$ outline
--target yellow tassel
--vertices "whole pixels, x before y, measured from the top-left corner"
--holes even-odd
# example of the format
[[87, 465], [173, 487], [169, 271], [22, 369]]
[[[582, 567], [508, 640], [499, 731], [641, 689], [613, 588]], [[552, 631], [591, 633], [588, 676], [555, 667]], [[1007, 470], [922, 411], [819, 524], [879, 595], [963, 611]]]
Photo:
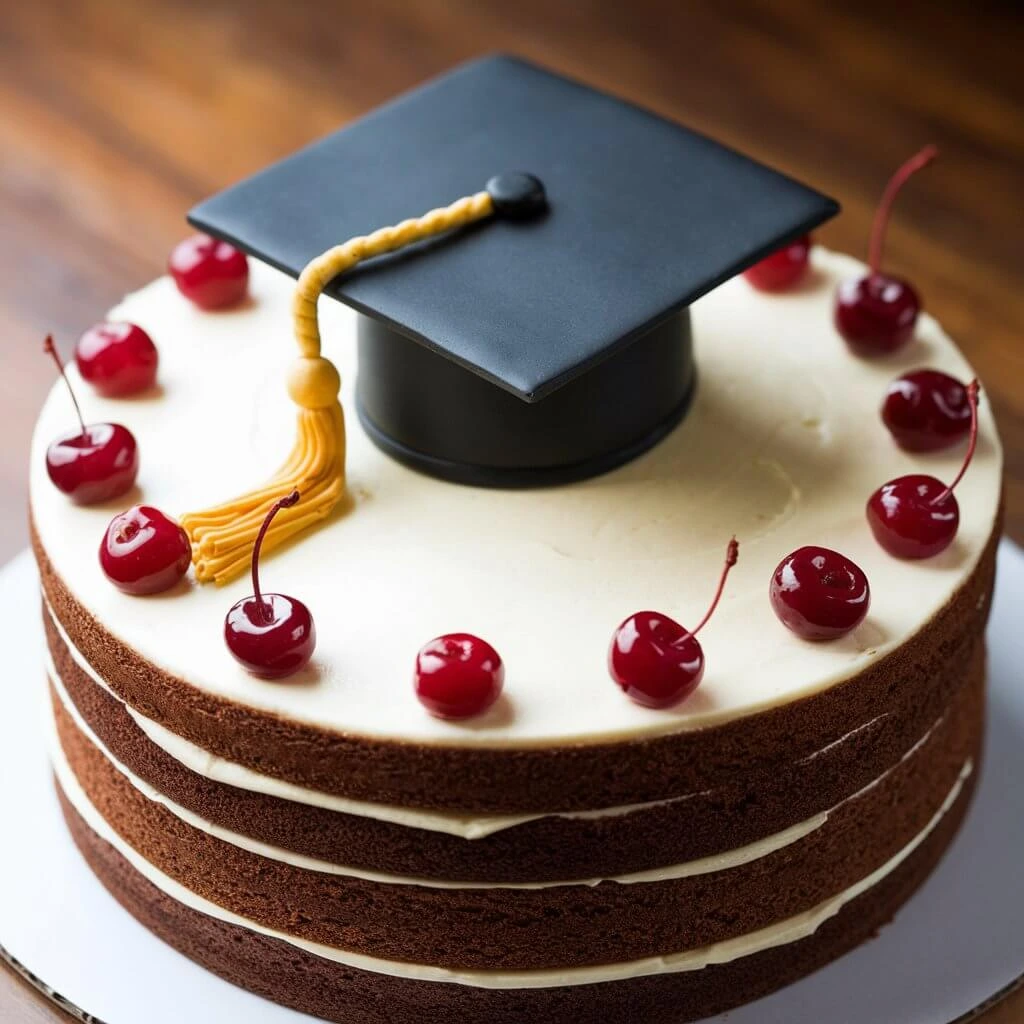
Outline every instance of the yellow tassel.
[[319, 296], [330, 281], [363, 261], [490, 216], [494, 209], [490, 195], [485, 191], [463, 198], [448, 206], [338, 245], [310, 262], [300, 275], [292, 307], [294, 331], [301, 355], [289, 373], [288, 392], [299, 408], [297, 441], [285, 465], [262, 487], [213, 508], [181, 516], [181, 523], [191, 540], [197, 581], [222, 585], [244, 573], [250, 566], [252, 547], [266, 514], [281, 494], [297, 490], [303, 495], [299, 504], [280, 510], [264, 540], [263, 551], [268, 552], [332, 514], [345, 492], [345, 422], [338, 398], [341, 382], [335, 365], [322, 356], [317, 307]]

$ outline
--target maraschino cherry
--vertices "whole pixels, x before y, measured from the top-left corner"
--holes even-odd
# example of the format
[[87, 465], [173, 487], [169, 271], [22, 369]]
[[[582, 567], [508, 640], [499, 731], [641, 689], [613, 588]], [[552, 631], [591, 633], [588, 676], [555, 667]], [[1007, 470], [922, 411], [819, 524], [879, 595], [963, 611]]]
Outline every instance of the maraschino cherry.
[[247, 295], [249, 274], [248, 261], [243, 252], [227, 243], [204, 234], [196, 234], [180, 242], [173, 250], [169, 259], [169, 270], [181, 293], [196, 305], [205, 310], [219, 310], [238, 304]]
[[634, 702], [650, 708], [666, 708], [678, 703], [694, 692], [703, 678], [705, 661], [701, 645], [695, 637], [712, 616], [721, 598], [729, 571], [738, 561], [738, 543], [734, 537], [729, 543], [724, 567], [712, 602], [698, 626], [690, 631], [668, 616], [657, 612], [644, 611], [633, 614], [616, 629], [609, 649], [608, 664], [611, 677]]
[[878, 543], [893, 556], [906, 559], [923, 559], [939, 554], [953, 542], [959, 526], [959, 507], [953, 491], [964, 475], [975, 452], [978, 432], [978, 408], [979, 384], [976, 379], [966, 388], [971, 415], [969, 442], [962, 466], [953, 481], [948, 486], [930, 475], [916, 474], [904, 476], [888, 482], [876, 491], [868, 501], [866, 512], [869, 525]]
[[54, 485], [78, 504], [87, 505], [99, 503], [126, 493], [134, 485], [139, 465], [138, 450], [135, 438], [127, 428], [118, 424], [106, 423], [85, 424], [77, 400], [51, 336], [47, 336], [43, 351], [52, 357], [67, 387], [79, 421], [79, 429], [60, 436], [50, 444], [45, 455], [48, 474]]
[[859, 278], [843, 281], [837, 289], [834, 316], [836, 328], [852, 350], [859, 355], [868, 357], [891, 353], [903, 346], [913, 335], [921, 304], [918, 294], [908, 281], [885, 274], [880, 271], [886, 229], [896, 195], [911, 176], [934, 160], [938, 152], [936, 146], [927, 146], [900, 167], [889, 181], [874, 220], [869, 251], [869, 273]]
[[969, 433], [972, 415], [966, 387], [956, 378], [936, 370], [922, 369], [905, 374], [890, 383], [882, 408], [882, 419], [899, 446], [908, 451], [917, 452], [934, 451], [950, 447]]
[[744, 276], [750, 284], [759, 290], [769, 292], [783, 291], [793, 286], [801, 280], [807, 272], [812, 241], [810, 235], [804, 235], [776, 251], [743, 272]]
[[185, 575], [191, 560], [191, 547], [187, 535], [175, 520], [152, 506], [136, 505], [113, 518], [108, 526], [99, 550], [101, 566], [108, 579], [123, 592], [134, 595], [154, 594], [170, 589]]
[[155, 381], [158, 362], [157, 350], [149, 334], [137, 325], [126, 322], [103, 322], [92, 327], [81, 336], [75, 350], [76, 363], [83, 379], [93, 386], [98, 393], [107, 397], [123, 397], [139, 393], [152, 387]]
[[417, 655], [414, 673], [414, 688], [419, 701], [436, 717], [447, 719], [463, 719], [482, 714], [494, 704], [502, 692], [505, 672], [502, 660], [495, 649], [485, 641], [466, 632], [441, 635], [423, 646]]
[[314, 621], [307, 606], [299, 600], [283, 594], [262, 592], [259, 583], [259, 561], [262, 544], [274, 518], [281, 509], [293, 507], [299, 500], [299, 491], [294, 491], [276, 502], [269, 510], [255, 540], [252, 556], [252, 571], [253, 595], [236, 602], [226, 615], [224, 627], [225, 642], [235, 659], [254, 675], [270, 679], [291, 675], [307, 665], [315, 649], [316, 637]]
[[817, 546], [805, 546], [787, 555], [778, 565], [772, 576], [769, 591], [770, 603], [777, 616], [786, 627], [803, 639], [817, 641], [837, 639], [855, 629], [866, 617], [870, 602], [870, 588], [865, 572], [847, 557], [833, 550]]

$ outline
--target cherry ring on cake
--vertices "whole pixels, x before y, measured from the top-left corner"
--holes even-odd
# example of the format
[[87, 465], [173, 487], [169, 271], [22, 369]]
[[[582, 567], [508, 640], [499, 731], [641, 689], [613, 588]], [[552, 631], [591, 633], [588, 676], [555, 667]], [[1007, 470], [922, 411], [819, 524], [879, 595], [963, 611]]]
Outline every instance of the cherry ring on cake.
[[254, 675], [268, 679], [277, 679], [296, 673], [309, 663], [316, 646], [316, 634], [314, 620], [307, 606], [295, 598], [279, 593], [266, 593], [261, 590], [259, 576], [259, 558], [264, 539], [277, 513], [298, 503], [300, 494], [295, 490], [274, 503], [264, 519], [254, 543], [251, 563], [253, 594], [235, 603], [225, 617], [224, 630], [225, 641], [234, 658]]
[[968, 448], [959, 471], [949, 486], [929, 474], [911, 474], [891, 480], [876, 491], [868, 501], [866, 511], [868, 522], [876, 540], [888, 552], [896, 557], [907, 559], [922, 559], [935, 556], [950, 546], [957, 533], [960, 519], [959, 506], [953, 491], [965, 474], [977, 446], [979, 385], [974, 379], [967, 388], [967, 397], [971, 416]]
[[128, 492], [134, 485], [138, 473], [139, 461], [137, 442], [131, 432], [121, 424], [107, 423], [85, 424], [78, 402], [52, 338], [48, 335], [43, 349], [53, 359], [70, 395], [79, 423], [79, 429], [59, 436], [48, 446], [45, 457], [48, 475], [53, 484], [76, 503], [82, 505], [98, 504]]
[[704, 616], [695, 629], [689, 631], [672, 618], [659, 612], [645, 611], [634, 613], [620, 624], [613, 635], [608, 655], [608, 667], [612, 678], [632, 701], [646, 707], [660, 709], [676, 705], [694, 692], [702, 680], [705, 669], [705, 660], [702, 648], [696, 637], [712, 616], [720, 601], [728, 574], [738, 560], [738, 542], [733, 537], [728, 544], [725, 562], [714, 596]]
[[224, 309], [239, 304], [248, 293], [249, 270], [247, 257], [242, 251], [223, 241], [204, 234], [196, 234], [180, 242], [170, 253], [168, 268], [180, 292], [201, 309], [209, 311]]
[[439, 718], [458, 720], [483, 714], [497, 701], [503, 689], [505, 670], [501, 657], [490, 644], [476, 636], [466, 633], [450, 633], [435, 638], [423, 646], [417, 654], [414, 672], [414, 688], [417, 697], [432, 715]]
[[788, 554], [779, 564], [772, 575], [769, 590], [770, 603], [776, 615], [785, 626], [802, 639], [814, 641], [834, 640], [849, 633], [862, 623], [868, 612], [870, 604], [870, 589], [867, 576], [857, 564], [839, 552], [819, 546], [804, 546]]
[[175, 586], [185, 575], [191, 561], [191, 547], [188, 537], [178, 522], [153, 506], [136, 505], [114, 517], [106, 529], [99, 551], [101, 567], [108, 579], [122, 592], [133, 595], [148, 595], [165, 591]]
[[950, 447], [969, 433], [971, 424], [971, 407], [966, 386], [954, 377], [936, 370], [922, 369], [903, 374], [889, 384], [882, 408], [882, 419], [899, 446], [905, 450], [913, 452], [935, 451]]
[[894, 200], [903, 186], [912, 175], [932, 162], [939, 152], [935, 146], [927, 146], [903, 164], [888, 182], [873, 223], [869, 252], [869, 269], [866, 275], [841, 282], [837, 289], [834, 311], [835, 327], [854, 353], [867, 357], [884, 355], [895, 351], [905, 345], [913, 336], [921, 304], [918, 294], [908, 281], [880, 272], [884, 239]]
[[759, 290], [767, 292], [785, 291], [799, 282], [807, 272], [812, 241], [811, 236], [805, 234], [779, 249], [744, 271], [744, 277], [753, 286]]
[[158, 361], [157, 350], [149, 334], [136, 324], [118, 321], [98, 323], [82, 335], [75, 348], [75, 358], [81, 377], [104, 397], [125, 397], [149, 390], [155, 383]]

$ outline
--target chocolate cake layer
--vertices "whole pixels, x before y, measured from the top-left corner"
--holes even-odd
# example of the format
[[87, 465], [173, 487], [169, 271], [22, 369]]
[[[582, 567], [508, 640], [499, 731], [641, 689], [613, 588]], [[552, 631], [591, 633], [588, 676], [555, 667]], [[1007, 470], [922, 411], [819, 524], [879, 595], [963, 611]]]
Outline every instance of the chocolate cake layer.
[[246, 850], [191, 825], [140, 792], [80, 730], [55, 696], [54, 707], [62, 749], [89, 801], [124, 840], [157, 869], [209, 901], [268, 928], [314, 942], [386, 960], [480, 970], [557, 969], [669, 955], [739, 937], [793, 917], [843, 893], [887, 863], [924, 831], [955, 784], [965, 762], [978, 756], [984, 704], [983, 659], [978, 658], [970, 683], [957, 694], [944, 719], [915, 751], [869, 789], [834, 810], [822, 825], [792, 844], [735, 867], [681, 878], [626, 884], [615, 882], [522, 889], [496, 887], [462, 889], [386, 883], [299, 867]]
[[715, 727], [626, 742], [491, 748], [403, 743], [334, 732], [216, 697], [160, 670], [122, 642], [77, 601], [53, 569], [36, 534], [34, 544], [46, 598], [69, 637], [111, 689], [142, 714], [214, 754], [295, 784], [356, 799], [414, 807], [493, 814], [588, 810], [654, 801], [734, 785], [756, 790], [756, 780], [783, 771], [885, 713], [894, 732], [882, 764], [893, 763], [940, 714], [962, 679], [962, 662], [983, 632], [993, 583], [998, 525], [976, 568], [950, 602], [919, 631], [889, 655], [822, 693]]
[[61, 793], [61, 801], [73, 838], [99, 879], [129, 912], [166, 942], [211, 971], [248, 990], [326, 1020], [347, 1024], [419, 1024], [427, 1019], [438, 1024], [522, 1024], [526, 1021], [566, 1024], [678, 1024], [714, 1014], [761, 997], [821, 967], [873, 935], [928, 876], [954, 836], [968, 805], [976, 775], [971, 776], [951, 808], [924, 841], [892, 872], [854, 900], [807, 938], [702, 970], [646, 976], [625, 981], [538, 989], [500, 990], [399, 978], [349, 967], [316, 956], [286, 942], [217, 920], [174, 901], [135, 871], [121, 855], [91, 831]]
[[[920, 731], [906, 738], [893, 715], [886, 715], [823, 753], [762, 775], [750, 785], [736, 784], [694, 794], [688, 798], [605, 817], [543, 817], [474, 840], [286, 800], [213, 781], [188, 769], [151, 741], [120, 702], [96, 684], [73, 659], [45, 614], [49, 644], [61, 681], [75, 708], [112, 755], [127, 769], [184, 808], [221, 827], [295, 853], [354, 868], [416, 877], [477, 882], [539, 882], [608, 877], [686, 862], [732, 850], [784, 830], [833, 807], [874, 781], [928, 731], [947, 709], [941, 707]], [[983, 646], [979, 639], [970, 654], [958, 655], [950, 667], [955, 677], [969, 685], [983, 673]]]

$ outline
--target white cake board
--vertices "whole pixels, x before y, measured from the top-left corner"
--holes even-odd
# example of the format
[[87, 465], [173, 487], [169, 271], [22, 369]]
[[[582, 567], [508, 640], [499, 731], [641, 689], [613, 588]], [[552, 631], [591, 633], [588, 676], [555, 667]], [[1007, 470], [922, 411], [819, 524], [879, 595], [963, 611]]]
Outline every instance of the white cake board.
[[[40, 615], [34, 566], [27, 551], [0, 571], [0, 619], [4, 651], [0, 754], [0, 947], [7, 958], [36, 985], [82, 1020], [108, 1024], [211, 1024], [237, 1020], [251, 1024], [299, 1024], [313, 1020], [229, 985], [172, 950], [143, 928], [107, 894], [79, 856], [65, 830], [53, 789], [45, 752]], [[716, 1020], [713, 1024], [926, 1024], [966, 1020], [1020, 982], [1024, 966], [1024, 704], [1024, 552], [1005, 542], [1000, 551], [998, 588], [990, 631], [990, 723], [983, 777], [970, 816], [938, 870], [879, 937], [803, 981]]]

